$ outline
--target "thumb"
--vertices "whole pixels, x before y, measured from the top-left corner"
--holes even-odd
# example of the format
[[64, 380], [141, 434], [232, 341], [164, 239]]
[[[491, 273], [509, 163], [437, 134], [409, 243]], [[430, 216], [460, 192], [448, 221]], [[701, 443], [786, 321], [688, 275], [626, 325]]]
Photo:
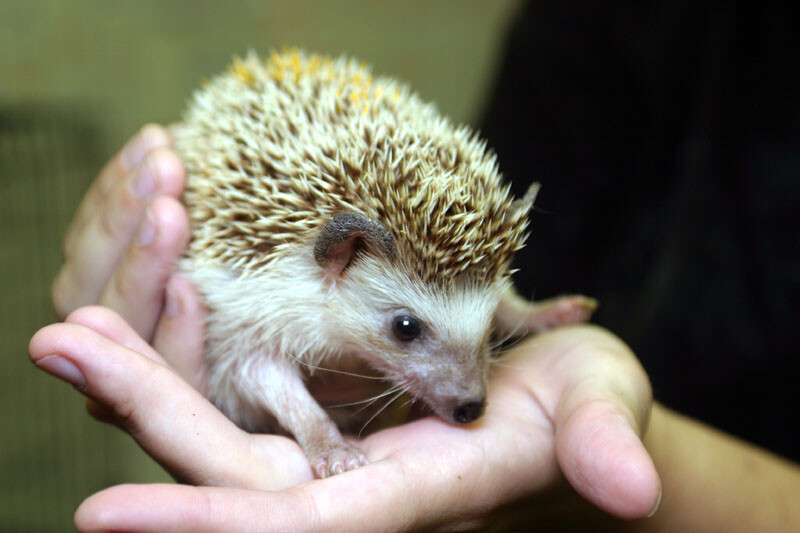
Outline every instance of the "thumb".
[[[661, 486], [657, 471], [641, 439], [646, 427], [652, 403], [651, 390], [647, 376], [635, 356], [622, 341], [608, 337], [579, 345], [572, 353], [575, 365], [581, 370], [571, 372], [563, 383], [554, 413], [556, 456], [562, 471], [575, 490], [588, 500], [610, 514], [626, 519], [634, 519], [650, 516], [660, 504]], [[586, 335], [595, 335], [590, 329]]]
[[557, 422], [556, 443], [556, 453], [559, 464], [565, 476], [578, 493], [605, 511], [625, 519], [634, 519], [649, 516], [655, 512], [660, 502], [661, 492], [660, 480], [654, 465], [639, 436], [639, 425], [628, 413], [611, 399], [596, 399], [582, 404], [563, 416], [563, 420]]

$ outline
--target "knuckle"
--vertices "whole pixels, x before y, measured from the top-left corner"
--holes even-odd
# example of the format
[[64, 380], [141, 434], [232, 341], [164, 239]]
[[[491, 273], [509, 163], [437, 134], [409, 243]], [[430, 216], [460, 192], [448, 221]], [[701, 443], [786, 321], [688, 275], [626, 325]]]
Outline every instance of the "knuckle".
[[115, 216], [112, 212], [115, 210], [109, 209], [104, 206], [100, 208], [98, 218], [99, 226], [103, 234], [113, 239], [116, 237], [119, 231]]
[[137, 407], [137, 403], [134, 396], [128, 391], [119, 391], [119, 396], [115, 398], [112, 406], [113, 418], [133, 433], [136, 432], [137, 424], [136, 420]]
[[[135, 390], [130, 386], [117, 388], [111, 406], [115, 418], [133, 434], [137, 433], [140, 429], [140, 420], [138, 414], [144, 408], [141, 404], [145, 401], [148, 395], [145, 390], [150, 388], [146, 386]], [[138, 381], [147, 384], [152, 384], [152, 375], [157, 367], [149, 366], [141, 370], [142, 375]]]
[[145, 204], [145, 199], [137, 197], [134, 193], [131, 180], [137, 178], [135, 177], [115, 181], [103, 199], [98, 199], [93, 202], [95, 206], [94, 212], [102, 232], [108, 237], [113, 240], [128, 239], [138, 220]]
[[146, 249], [130, 249], [113, 275], [108, 288], [120, 302], [137, 303], [137, 307], [151, 303], [151, 299], [157, 297], [153, 294], [161, 294], [157, 289], [162, 282], [164, 268], [161, 263], [159, 256]]
[[110, 179], [111, 176], [103, 180], [103, 171], [96, 178], [84, 195], [82, 202], [84, 204], [88, 207], [92, 207], [98, 205], [107, 200], [108, 197], [114, 184], [118, 181], [117, 176], [112, 176], [116, 179]]
[[114, 198], [102, 203], [99, 207], [98, 220], [100, 228], [104, 235], [114, 241], [128, 238], [128, 229], [129, 225], [126, 221], [126, 216], [134, 210], [137, 203], [124, 189], [124, 187], [120, 187], [121, 191]]
[[132, 297], [136, 297], [138, 293], [135, 278], [131, 275], [132, 270], [127, 264], [123, 264], [114, 274], [111, 281], [111, 288], [118, 299], [122, 301], [127, 301]]
[[108, 202], [116, 183], [122, 180], [122, 175], [109, 174], [108, 176], [99, 176], [84, 198], [84, 202], [87, 208], [92, 210], [101, 209]]
[[172, 269], [173, 262], [166, 260], [161, 250], [148, 248], [132, 247], [127, 252], [107, 283], [102, 294], [101, 303], [117, 311], [132, 323], [148, 322], [147, 314], [148, 310], [160, 309], [166, 284]]
[[116, 423], [114, 416], [108, 408], [91, 399], [87, 399], [85, 403], [85, 408], [87, 413], [96, 420], [103, 423]]
[[153, 392], [174, 389], [173, 375], [171, 371], [162, 365], [143, 359], [145, 365], [140, 368], [136, 387], [132, 386], [133, 381], [128, 381], [130, 386], [118, 389], [112, 408], [115, 417], [134, 437], [147, 431], [148, 423], [147, 414], [159, 409], [158, 403], [166, 400], [165, 395]]

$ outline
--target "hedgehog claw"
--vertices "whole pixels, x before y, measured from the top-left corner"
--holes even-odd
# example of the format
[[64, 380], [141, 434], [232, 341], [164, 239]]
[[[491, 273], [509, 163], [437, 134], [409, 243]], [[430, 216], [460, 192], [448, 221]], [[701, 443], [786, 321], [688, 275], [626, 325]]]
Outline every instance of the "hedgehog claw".
[[317, 478], [324, 478], [343, 473], [360, 467], [368, 464], [367, 458], [361, 450], [354, 446], [345, 443], [341, 443], [319, 451], [309, 457], [313, 472]]

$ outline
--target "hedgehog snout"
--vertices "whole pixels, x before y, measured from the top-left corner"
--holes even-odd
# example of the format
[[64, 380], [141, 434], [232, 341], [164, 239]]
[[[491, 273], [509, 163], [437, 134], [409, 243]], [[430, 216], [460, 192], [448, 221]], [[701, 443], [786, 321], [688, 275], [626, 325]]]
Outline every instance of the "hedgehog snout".
[[486, 387], [477, 381], [471, 385], [462, 382], [448, 384], [449, 391], [443, 394], [441, 390], [437, 393], [429, 389], [429, 393], [421, 395], [426, 403], [443, 419], [451, 423], [466, 424], [475, 421], [483, 415], [486, 405]]
[[485, 407], [485, 398], [480, 398], [480, 399], [469, 401], [456, 407], [453, 412], [453, 420], [458, 423], [464, 424], [469, 423], [479, 418], [483, 414]]
[[448, 422], [458, 424], [467, 424], [473, 422], [481, 417], [485, 411], [486, 403], [485, 395], [456, 397], [444, 399], [435, 399], [429, 402], [432, 409], [442, 418]]

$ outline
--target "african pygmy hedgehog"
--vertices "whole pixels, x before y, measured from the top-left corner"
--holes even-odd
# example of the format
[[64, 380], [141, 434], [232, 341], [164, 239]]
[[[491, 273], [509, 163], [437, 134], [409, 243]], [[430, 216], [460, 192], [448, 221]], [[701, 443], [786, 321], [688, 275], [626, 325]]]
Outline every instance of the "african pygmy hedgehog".
[[359, 361], [395, 387], [388, 390], [421, 399], [439, 416], [450, 423], [471, 423], [484, 412], [491, 337], [495, 329], [503, 333], [523, 333], [589, 318], [594, 302], [584, 297], [566, 297], [532, 305], [511, 290], [509, 263], [527, 239], [528, 215], [539, 187], [535, 183], [522, 199], [513, 199], [485, 142], [466, 126], [455, 126], [401, 83], [385, 77], [374, 78], [367, 67], [347, 58], [333, 59], [289, 49], [262, 61], [252, 53], [197, 91], [181, 124], [173, 127], [175, 147], [187, 170], [186, 200], [193, 237], [181, 269], [198, 286], [208, 306], [207, 349], [209, 398], [230, 418], [248, 431], [289, 431], [304, 450], [316, 475], [323, 478], [367, 463], [362, 451], [346, 442], [334, 422], [309, 391], [304, 380], [328, 370], [345, 374]]

